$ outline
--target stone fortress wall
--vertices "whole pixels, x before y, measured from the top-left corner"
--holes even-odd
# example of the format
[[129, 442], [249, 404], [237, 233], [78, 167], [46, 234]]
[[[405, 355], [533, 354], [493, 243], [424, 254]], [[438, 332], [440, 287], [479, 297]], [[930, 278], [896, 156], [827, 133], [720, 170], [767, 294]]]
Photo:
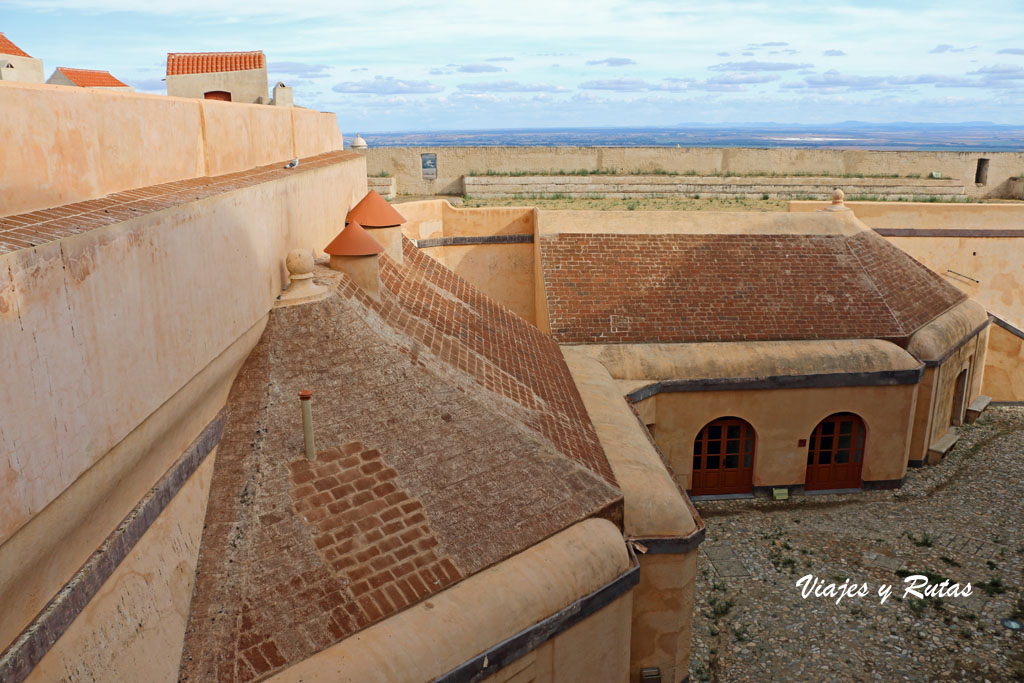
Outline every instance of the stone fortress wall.
[[[849, 196], [857, 193], [903, 196], [933, 193], [960, 195], [971, 198], [1007, 197], [1021, 190], [1012, 179], [1024, 174], [1024, 152], [940, 152], [798, 149], [622, 147], [375, 147], [364, 150], [370, 177], [386, 173], [394, 177], [399, 195], [449, 195], [478, 194], [466, 188], [491, 183], [519, 184], [509, 190], [509, 194], [562, 193], [565, 189], [545, 189], [552, 177], [530, 183], [526, 173], [541, 175], [561, 170], [614, 171], [624, 174], [640, 172], [642, 181], [700, 183], [713, 186], [703, 191], [713, 193], [725, 175], [729, 183], [751, 182], [751, 174], [797, 175], [799, 184], [812, 185], [811, 175], [829, 179], [824, 184], [834, 186], [835, 181], [862, 183], [865, 189], [846, 192]], [[614, 182], [604, 175], [581, 176], [578, 181], [594, 185], [578, 192], [609, 194], [623, 191], [601, 189], [600, 183]], [[436, 155], [436, 178], [422, 170], [424, 153]], [[739, 194], [758, 194], [782, 191], [760, 187], [740, 190]], [[487, 171], [518, 174], [514, 176], [487, 176]], [[892, 182], [870, 176], [900, 176]], [[941, 174], [942, 181], [928, 177], [932, 172]], [[806, 189], [792, 191], [797, 195], [811, 192]], [[661, 172], [682, 175], [662, 177]], [[553, 176], [564, 181], [567, 176]]]
[[[268, 312], [282, 288], [284, 255], [293, 248], [321, 249], [336, 233], [352, 204], [366, 192], [363, 159], [345, 152], [333, 113], [18, 83], [0, 83], [0, 137], [19, 142], [0, 153], [0, 336], [5, 387], [0, 402], [0, 645], [4, 649], [66, 583], [74, 601], [81, 585], [69, 581], [108, 536], [116, 548], [139, 541], [75, 623], [75, 632], [58, 642], [34, 674], [37, 680], [119, 679], [130, 669], [141, 680], [169, 679], [179, 664], [171, 642], [180, 642], [187, 614], [221, 410], [236, 371], [260, 336]], [[148, 496], [173, 496], [179, 484], [181, 493], [141, 538], [131, 538], [133, 526], [111, 533]], [[192, 452], [202, 462], [187, 480], [163, 488], [162, 475]], [[16, 232], [35, 246], [8, 244], [4, 240]], [[297, 155], [304, 160], [293, 172], [281, 167]], [[207, 176], [221, 176], [212, 190]], [[85, 216], [108, 213], [109, 221]], [[115, 659], [127, 670], [110, 669]]]
[[26, 83], [0, 82], [0, 140], [18, 140], [17, 145], [6, 145], [0, 159], [0, 176], [4, 181], [0, 202], [0, 217], [102, 197], [109, 194], [157, 184], [242, 171], [270, 163], [342, 149], [343, 140], [334, 114], [305, 109], [253, 105]]

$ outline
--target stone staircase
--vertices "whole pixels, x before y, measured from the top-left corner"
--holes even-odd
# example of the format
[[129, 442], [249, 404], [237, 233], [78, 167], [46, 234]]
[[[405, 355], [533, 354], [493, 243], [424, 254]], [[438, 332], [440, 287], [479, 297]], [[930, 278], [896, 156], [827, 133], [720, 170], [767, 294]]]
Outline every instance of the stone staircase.
[[478, 198], [539, 198], [556, 196], [560, 198], [639, 198], [680, 196], [765, 198], [782, 199], [828, 199], [837, 186], [844, 191], [848, 200], [923, 201], [965, 201], [967, 197], [963, 183], [953, 179], [913, 178], [857, 178], [818, 176], [798, 176], [780, 177], [760, 176], [596, 175], [463, 176], [464, 195]]

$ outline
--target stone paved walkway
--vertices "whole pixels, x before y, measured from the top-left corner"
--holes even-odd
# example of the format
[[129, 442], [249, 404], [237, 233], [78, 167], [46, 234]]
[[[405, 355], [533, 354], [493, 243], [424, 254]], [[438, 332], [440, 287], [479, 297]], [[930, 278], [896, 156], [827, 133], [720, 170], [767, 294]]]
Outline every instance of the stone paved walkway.
[[[940, 465], [910, 471], [902, 490], [792, 498], [788, 501], [754, 500], [705, 501], [696, 503], [708, 526], [707, 541], [701, 546], [691, 664], [692, 681], [839, 681], [1024, 680], [1024, 633], [1009, 631], [999, 623], [1007, 617], [1024, 618], [1024, 407], [990, 409], [975, 425], [965, 427], [954, 451]], [[871, 592], [864, 597], [802, 599], [796, 581], [809, 573], [826, 583], [867, 582]], [[973, 584], [971, 597], [903, 598], [904, 577], [923, 574], [933, 583], [945, 581]], [[876, 591], [883, 584], [893, 585], [892, 596], [882, 605]]]

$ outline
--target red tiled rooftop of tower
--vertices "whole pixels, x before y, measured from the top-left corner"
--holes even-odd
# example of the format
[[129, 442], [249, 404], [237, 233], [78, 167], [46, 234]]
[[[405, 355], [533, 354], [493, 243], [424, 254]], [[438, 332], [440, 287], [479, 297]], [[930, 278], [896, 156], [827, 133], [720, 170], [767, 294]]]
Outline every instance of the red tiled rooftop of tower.
[[405, 223], [406, 219], [399, 214], [379, 193], [371, 189], [363, 199], [351, 209], [347, 216], [347, 221], [357, 221], [363, 226], [369, 228], [376, 228], [397, 226]]
[[31, 57], [12, 42], [2, 33], [0, 33], [0, 54], [24, 57]]
[[384, 247], [357, 222], [353, 220], [339, 233], [331, 243], [324, 248], [324, 252], [330, 255], [343, 256], [358, 256], [378, 254], [384, 251]]
[[71, 82], [80, 87], [130, 87], [112, 75], [109, 71], [59, 67], [56, 69], [71, 81]]
[[194, 53], [168, 53], [166, 74], [169, 76], [259, 69], [265, 67], [265, 59], [263, 51], [253, 51], [249, 52], [216, 52]]

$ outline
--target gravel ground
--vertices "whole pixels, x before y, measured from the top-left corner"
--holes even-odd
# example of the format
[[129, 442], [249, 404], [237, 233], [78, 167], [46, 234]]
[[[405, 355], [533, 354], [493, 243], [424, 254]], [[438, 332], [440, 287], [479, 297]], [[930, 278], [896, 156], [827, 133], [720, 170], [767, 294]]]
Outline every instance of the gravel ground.
[[[707, 501], [695, 503], [709, 528], [698, 566], [691, 681], [821, 681], [1024, 680], [1024, 633], [1007, 630], [1000, 621], [1008, 617], [1024, 618], [1024, 529], [1018, 521], [1024, 508], [1024, 407], [991, 408], [973, 425], [962, 427], [960, 442], [940, 465], [911, 470], [901, 490], [795, 497], [788, 501], [754, 500]], [[845, 597], [837, 606], [835, 598], [809, 596], [804, 600], [795, 582], [808, 573], [827, 583], [867, 583], [871, 591], [864, 597]], [[924, 574], [934, 586], [943, 580], [972, 585], [971, 597], [904, 598], [904, 577]], [[893, 587], [891, 597], [882, 605], [877, 590], [885, 583]]]

